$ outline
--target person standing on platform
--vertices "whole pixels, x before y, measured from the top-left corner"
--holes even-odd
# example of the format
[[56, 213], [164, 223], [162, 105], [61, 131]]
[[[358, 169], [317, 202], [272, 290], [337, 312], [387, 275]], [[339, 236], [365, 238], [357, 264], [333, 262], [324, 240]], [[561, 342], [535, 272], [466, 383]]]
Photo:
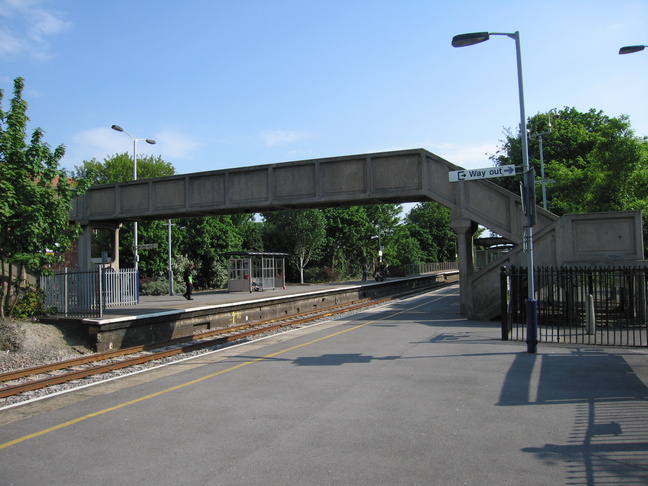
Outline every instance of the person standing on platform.
[[365, 262], [362, 266], [362, 281], [366, 281], [367, 280], [368, 272], [368, 268], [366, 263]]
[[193, 281], [193, 274], [192, 272], [195, 265], [191, 262], [185, 270], [183, 274], [183, 278], [185, 283], [186, 289], [184, 296], [187, 300], [193, 300], [192, 296], [194, 279]]

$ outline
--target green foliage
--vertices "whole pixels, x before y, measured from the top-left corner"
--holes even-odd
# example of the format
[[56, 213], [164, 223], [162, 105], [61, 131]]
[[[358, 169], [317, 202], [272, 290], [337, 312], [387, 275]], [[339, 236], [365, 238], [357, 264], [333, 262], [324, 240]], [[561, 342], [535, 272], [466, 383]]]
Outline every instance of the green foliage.
[[[533, 135], [543, 133], [543, 149], [546, 179], [556, 181], [547, 185], [548, 209], [558, 215], [591, 212], [630, 210], [644, 210], [644, 240], [648, 246], [648, 236], [646, 208], [648, 204], [648, 141], [633, 134], [628, 116], [610, 117], [593, 109], [583, 114], [572, 107], [554, 112], [551, 119], [552, 126], [549, 134], [549, 114], [539, 114], [529, 119], [528, 126], [530, 134], [529, 145], [530, 164], [535, 168], [536, 177], [541, 173], [539, 143], [539, 137]], [[522, 165], [520, 137], [509, 133], [498, 153], [490, 158], [498, 165]], [[518, 192], [520, 176], [514, 178], [503, 178], [494, 181], [512, 191]], [[542, 192], [539, 187], [536, 193], [537, 202], [541, 204]]]
[[[456, 235], [451, 226], [451, 219], [450, 210], [435, 202], [425, 202], [415, 206], [406, 217], [406, 223], [412, 238], [418, 242], [421, 255], [421, 262], [428, 263], [448, 261], [454, 261], [456, 254]], [[415, 260], [407, 263], [417, 263]]]
[[[555, 113], [551, 119], [552, 126], [549, 134], [549, 114], [539, 114], [529, 119], [528, 128], [530, 133], [529, 144], [530, 163], [535, 169], [537, 177], [541, 172], [539, 146], [539, 138], [533, 134], [543, 133], [543, 152], [546, 178], [556, 182], [547, 185], [548, 209], [558, 214], [621, 210], [628, 209], [636, 200], [637, 182], [641, 172], [646, 170], [646, 161], [642, 154], [645, 141], [636, 137], [630, 127], [629, 119], [624, 115], [617, 118], [607, 116], [593, 109], [586, 113], [579, 112], [573, 108], [566, 108]], [[509, 134], [497, 154], [492, 157], [497, 165], [522, 165], [520, 137]], [[498, 184], [518, 193], [520, 175], [514, 178], [509, 177], [495, 180]], [[541, 190], [536, 192], [537, 202], [541, 203]]]
[[401, 265], [421, 263], [425, 261], [425, 255], [421, 248], [420, 242], [415, 237], [411, 235], [411, 228], [409, 226], [399, 226], [394, 233], [393, 237], [389, 239], [389, 243], [385, 250], [384, 261], [392, 266], [397, 265]]
[[201, 282], [201, 287], [211, 289], [220, 289], [227, 288], [228, 282], [227, 267], [217, 260], [214, 260], [209, 263], [209, 267], [207, 271], [202, 273], [207, 276], [208, 280]]
[[11, 312], [11, 316], [18, 318], [25, 318], [45, 315], [54, 311], [53, 309], [48, 309], [45, 305], [45, 296], [42, 291], [33, 287], [29, 286], [17, 301]]
[[326, 265], [343, 278], [356, 275], [363, 262], [371, 262], [372, 256], [377, 254], [377, 243], [372, 240], [377, 231], [371, 221], [366, 207], [360, 206], [354, 206], [345, 208], [327, 208], [322, 210], [326, 223], [326, 240], [323, 258], [320, 263]]
[[[60, 254], [69, 250], [80, 234], [81, 227], [69, 225], [70, 202], [84, 193], [91, 183], [92, 170], [88, 171], [88, 178], [80, 178], [73, 181], [65, 170], [59, 168], [58, 164], [66, 149], [61, 145], [52, 151], [49, 145], [43, 141], [44, 132], [40, 127], [34, 130], [31, 139], [27, 143], [27, 103], [21, 98], [25, 80], [18, 78], [14, 82], [14, 93], [9, 111], [5, 111], [0, 107], [0, 194], [0, 270], [4, 273], [5, 263], [14, 264], [28, 269], [38, 275], [48, 265], [59, 262]], [[22, 284], [18, 281], [10, 281], [6, 291], [4, 286], [0, 287], [0, 318], [4, 317], [4, 311], [14, 290]], [[4, 92], [0, 90], [0, 103]]]
[[304, 270], [304, 277], [306, 281], [313, 283], [318, 283], [337, 282], [341, 280], [340, 275], [331, 268], [329, 267], [312, 267]]
[[[169, 295], [169, 283], [168, 278], [158, 278], [160, 279], [153, 280], [143, 281], [141, 285], [141, 289], [140, 291], [141, 295], [153, 295], [157, 296], [162, 295]], [[185, 289], [184, 284], [176, 284], [174, 279], [174, 294], [183, 294]]]
[[299, 211], [285, 211], [263, 214], [265, 221], [265, 245], [266, 251], [285, 252], [289, 254], [288, 261], [300, 272], [300, 283], [304, 283], [304, 269], [311, 259], [315, 260], [321, 256], [326, 240], [325, 218], [322, 211], [316, 209]]
[[226, 265], [223, 253], [242, 249], [242, 238], [231, 216], [217, 216], [186, 220], [180, 220], [179, 224], [182, 229], [182, 239], [177, 246], [177, 251], [183, 253], [196, 264], [197, 288], [223, 288], [223, 270], [226, 274]]
[[[123, 182], [132, 181], [134, 175], [132, 154], [122, 153], [105, 158], [103, 163], [98, 161], [94, 158], [89, 161], [84, 161], [81, 167], [75, 166], [77, 176], [91, 176], [94, 184], [116, 183]], [[143, 155], [137, 154], [137, 179], [147, 179], [175, 175], [175, 169], [172, 164], [164, 160], [159, 156]]]

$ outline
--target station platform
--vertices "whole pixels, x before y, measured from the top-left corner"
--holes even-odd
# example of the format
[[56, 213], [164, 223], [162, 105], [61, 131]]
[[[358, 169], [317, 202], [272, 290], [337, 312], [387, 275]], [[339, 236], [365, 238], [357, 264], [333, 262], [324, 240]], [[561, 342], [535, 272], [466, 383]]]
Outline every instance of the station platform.
[[287, 486], [410, 485], [553, 485], [648, 484], [648, 349], [539, 344], [537, 354], [527, 354], [525, 343], [500, 340], [499, 323], [469, 320], [459, 314], [459, 284], [453, 284], [360, 313], [206, 354], [42, 400], [0, 410], [0, 483], [15, 486], [42, 484], [57, 486], [133, 484], [157, 486], [192, 484], [225, 486], [282, 484]]
[[378, 298], [409, 291], [428, 289], [446, 283], [459, 280], [459, 273], [456, 269], [409, 277], [391, 278], [386, 281], [355, 281], [315, 285], [289, 285], [284, 288], [256, 292], [229, 292], [225, 290], [197, 292], [193, 293], [193, 300], [187, 300], [182, 295], [150, 296], [141, 296], [137, 305], [106, 309], [101, 318], [65, 318], [65, 322], [78, 326], [88, 332], [89, 344], [99, 352], [144, 345], [152, 345], [172, 340], [186, 338], [201, 332], [256, 322], [357, 301], [366, 298]]
[[[356, 288], [360, 286], [370, 286], [379, 285], [383, 282], [367, 281], [363, 282], [359, 280], [355, 281], [335, 282], [323, 284], [288, 284], [284, 289], [278, 288], [271, 290], [248, 292], [230, 292], [226, 290], [216, 290], [194, 291], [193, 300], [189, 301], [183, 297], [180, 292], [173, 295], [141, 295], [139, 303], [135, 305], [105, 309], [104, 318], [109, 319], [128, 316], [139, 316], [174, 310], [194, 309], [206, 306], [216, 306], [244, 302], [255, 302], [319, 292], [334, 290]], [[394, 281], [400, 279], [394, 278], [389, 281]]]

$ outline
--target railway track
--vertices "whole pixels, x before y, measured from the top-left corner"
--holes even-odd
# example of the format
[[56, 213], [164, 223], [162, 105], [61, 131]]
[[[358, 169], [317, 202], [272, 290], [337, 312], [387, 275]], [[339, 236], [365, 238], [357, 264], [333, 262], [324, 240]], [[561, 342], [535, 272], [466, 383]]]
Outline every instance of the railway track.
[[0, 374], [0, 399], [17, 396], [32, 391], [123, 369], [171, 357], [239, 341], [270, 332], [277, 332], [284, 328], [298, 326], [348, 313], [359, 312], [369, 307], [377, 306], [411, 294], [425, 292], [430, 288], [393, 295], [379, 300], [364, 299], [343, 305], [338, 305], [283, 317], [266, 320], [239, 326], [209, 331], [189, 337], [152, 345], [139, 346], [103, 353], [94, 354], [72, 359]]

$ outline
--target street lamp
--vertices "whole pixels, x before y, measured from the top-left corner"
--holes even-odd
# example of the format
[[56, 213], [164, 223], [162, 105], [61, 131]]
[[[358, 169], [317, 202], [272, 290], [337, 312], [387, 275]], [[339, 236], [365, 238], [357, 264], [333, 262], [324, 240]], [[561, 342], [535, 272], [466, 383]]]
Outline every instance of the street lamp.
[[632, 46], [627, 46], [620, 48], [619, 53], [621, 55], [633, 53], [638, 52], [643, 50], [648, 46], [644, 45], [636, 45]]
[[[117, 125], [113, 125], [110, 127], [114, 130], [125, 133], [127, 135], [133, 140], [133, 159], [134, 163], [133, 174], [133, 180], [137, 180], [137, 141], [145, 141], [149, 144], [156, 144], [155, 140], [149, 139], [139, 138], [135, 138], [121, 127]], [[133, 226], [134, 230], [134, 267], [136, 271], [138, 268], [138, 262], [139, 258], [138, 253], [138, 235], [137, 222], [135, 221]]]
[[506, 36], [515, 40], [516, 50], [520, 115], [520, 132], [522, 144], [523, 166], [522, 205], [525, 216], [523, 242], [523, 249], [527, 253], [528, 279], [528, 297], [526, 303], [527, 325], [527, 351], [535, 354], [537, 346], [537, 301], [535, 297], [534, 272], [533, 229], [535, 222], [535, 177], [529, 163], [527, 126], [526, 121], [524, 98], [520, 40], [520, 35], [517, 31], [513, 33], [502, 33], [482, 32], [462, 34], [452, 37], [452, 47], [461, 47], [468, 46], [489, 40], [491, 35]]

